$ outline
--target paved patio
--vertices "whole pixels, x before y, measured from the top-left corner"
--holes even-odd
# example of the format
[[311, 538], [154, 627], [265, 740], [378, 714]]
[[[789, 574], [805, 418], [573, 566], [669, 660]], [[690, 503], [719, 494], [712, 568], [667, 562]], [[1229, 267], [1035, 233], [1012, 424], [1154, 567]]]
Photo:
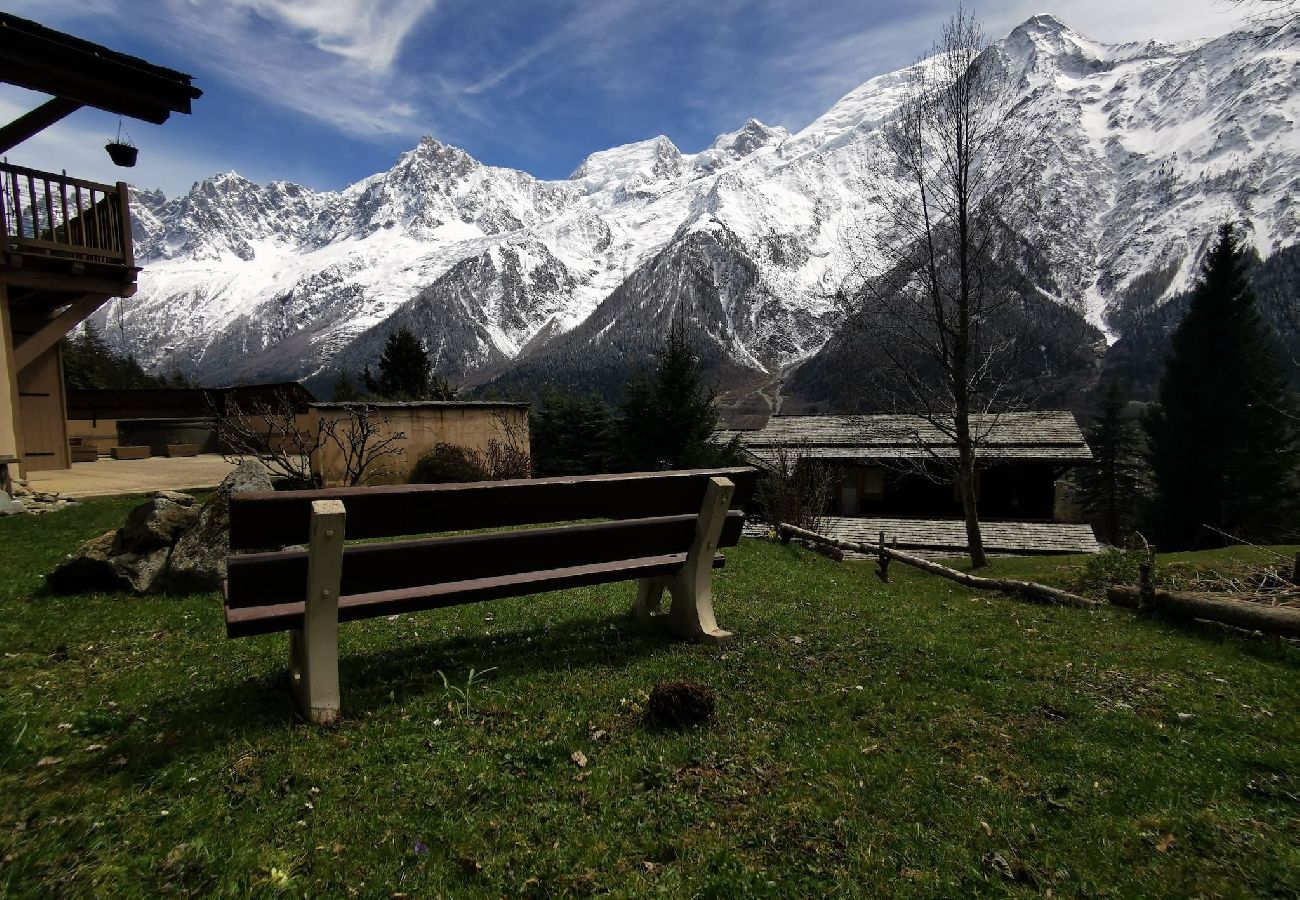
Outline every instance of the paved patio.
[[168, 458], [158, 457], [141, 460], [115, 460], [104, 458], [88, 463], [74, 463], [70, 469], [35, 472], [27, 476], [32, 490], [55, 492], [74, 499], [148, 493], [157, 490], [189, 491], [215, 488], [235, 466], [216, 453], [184, 458]]

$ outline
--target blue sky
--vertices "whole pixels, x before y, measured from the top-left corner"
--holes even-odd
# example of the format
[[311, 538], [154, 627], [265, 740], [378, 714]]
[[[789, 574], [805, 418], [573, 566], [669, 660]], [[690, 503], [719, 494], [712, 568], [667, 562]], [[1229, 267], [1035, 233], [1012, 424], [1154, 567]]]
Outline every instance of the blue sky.
[[[178, 193], [215, 172], [234, 170], [257, 181], [283, 179], [332, 190], [382, 170], [426, 133], [464, 148], [486, 163], [521, 168], [543, 178], [565, 178], [589, 152], [663, 133], [689, 153], [753, 118], [799, 130], [857, 84], [921, 57], [955, 4], [936, 0], [591, 0], [10, 0], [5, 10], [194, 75], [204, 93], [190, 117], [175, 116], [163, 127], [127, 120], [125, 125], [142, 154], [135, 170], [114, 169], [102, 149], [117, 120], [93, 110], [83, 110], [9, 153], [10, 161], [108, 181], [121, 179]], [[1218, 35], [1240, 25], [1240, 14], [1219, 0], [992, 0], [973, 7], [993, 39], [1035, 13], [1050, 12], [1089, 37], [1104, 41], [1173, 40]], [[26, 91], [0, 89], [0, 118], [7, 120], [43, 99]]]

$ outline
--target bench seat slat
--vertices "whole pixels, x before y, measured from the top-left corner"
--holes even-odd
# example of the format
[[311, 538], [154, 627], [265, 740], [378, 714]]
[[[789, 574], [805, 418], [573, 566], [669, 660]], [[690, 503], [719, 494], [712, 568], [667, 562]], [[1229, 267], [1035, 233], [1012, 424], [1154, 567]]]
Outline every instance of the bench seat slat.
[[313, 500], [343, 500], [347, 511], [346, 537], [350, 540], [505, 527], [587, 519], [621, 519], [698, 513], [700, 500], [710, 477], [726, 477], [736, 485], [731, 507], [744, 510], [752, 496], [758, 472], [748, 467], [588, 476], [576, 476], [458, 484], [402, 485], [263, 493], [241, 493], [231, 497], [231, 549], [252, 551], [306, 542]]
[[[440, 578], [461, 582], [470, 580], [618, 561], [632, 556], [647, 557], [687, 551], [693, 539], [698, 515], [680, 515], [406, 541], [347, 546], [344, 550], [341, 595], [350, 595], [422, 586]], [[305, 549], [241, 555], [229, 557], [225, 603], [233, 608], [275, 605], [305, 598], [309, 557]], [[718, 546], [735, 546], [743, 526], [743, 512], [730, 510]]]
[[[339, 622], [390, 615], [619, 581], [673, 574], [686, 562], [685, 552], [445, 583], [411, 588], [346, 595], [339, 597]], [[302, 628], [305, 603], [298, 601], [257, 607], [226, 607], [227, 636], [233, 638]], [[721, 568], [725, 561], [719, 554], [712, 563], [715, 568]]]

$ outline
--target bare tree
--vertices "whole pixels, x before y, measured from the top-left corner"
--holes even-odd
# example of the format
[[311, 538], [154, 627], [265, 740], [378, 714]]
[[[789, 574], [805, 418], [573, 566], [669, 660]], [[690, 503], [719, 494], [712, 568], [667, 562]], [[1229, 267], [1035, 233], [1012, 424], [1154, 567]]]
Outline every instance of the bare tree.
[[[841, 477], [839, 469], [820, 464], [811, 454], [805, 443], [776, 444], [767, 455], [765, 470], [759, 482], [757, 492], [764, 514], [774, 529], [784, 523], [815, 532], [821, 532], [822, 522]], [[789, 533], [782, 532], [782, 542], [789, 542]]]
[[338, 450], [342, 464], [342, 476], [346, 486], [358, 486], [376, 478], [387, 478], [399, 474], [394, 465], [404, 453], [403, 443], [406, 436], [404, 432], [390, 430], [388, 420], [375, 406], [362, 403], [351, 403], [342, 407], [343, 415], [338, 417], [320, 416], [317, 427], [318, 443], [321, 448], [332, 446]]
[[1033, 207], [1032, 168], [1025, 165], [1014, 111], [1012, 85], [997, 54], [989, 50], [979, 24], [961, 9], [945, 25], [930, 57], [922, 62], [895, 117], [884, 127], [884, 162], [880, 207], [883, 215], [871, 244], [880, 270], [865, 281], [860, 293], [864, 314], [859, 320], [873, 351], [869, 379], [883, 407], [917, 416], [950, 444], [948, 452], [935, 452], [933, 434], [915, 440], [927, 453], [926, 472], [955, 482], [962, 505], [971, 564], [978, 568], [986, 564], [978, 513], [976, 471], [980, 447], [996, 424], [995, 412], [1024, 404], [1017, 392], [1017, 373], [1023, 373], [1024, 336], [1033, 311], [1026, 272], [1033, 268], [1034, 251], [1016, 229]]
[[303, 418], [304, 408], [284, 392], [276, 391], [268, 398], [255, 397], [241, 404], [232, 402], [220, 406], [210, 394], [208, 401], [210, 414], [216, 423], [219, 445], [227, 459], [251, 457], [259, 460], [274, 474], [286, 479], [294, 488], [315, 487], [321, 474], [312, 470], [312, 458], [321, 450], [332, 447], [338, 450], [344, 484], [355, 487], [374, 477], [392, 474], [391, 464], [403, 453], [404, 432], [388, 430], [388, 419], [373, 405], [361, 403], [343, 405], [340, 416], [320, 415], [311, 422]]
[[532, 477], [532, 464], [530, 452], [527, 448], [529, 434], [527, 420], [511, 416], [502, 409], [493, 414], [502, 438], [490, 438], [485, 449], [481, 453], [483, 468], [490, 480], [524, 479]]
[[1288, 24], [1300, 18], [1300, 0], [1224, 0], [1227, 6], [1245, 11], [1249, 20], [1259, 24]]

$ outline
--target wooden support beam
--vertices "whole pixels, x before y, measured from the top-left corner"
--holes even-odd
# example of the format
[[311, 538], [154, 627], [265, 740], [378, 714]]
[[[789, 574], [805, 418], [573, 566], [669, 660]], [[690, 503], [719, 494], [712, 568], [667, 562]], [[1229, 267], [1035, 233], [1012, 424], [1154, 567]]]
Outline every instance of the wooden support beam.
[[21, 372], [52, 347], [79, 323], [92, 314], [110, 298], [106, 295], [94, 294], [87, 294], [58, 313], [37, 331], [15, 347], [14, 354], [16, 370]]
[[82, 107], [82, 103], [62, 97], [55, 97], [0, 128], [0, 153], [4, 153], [59, 121]]
[[346, 509], [340, 500], [317, 500], [312, 503], [307, 588], [303, 627], [290, 632], [290, 672], [293, 688], [305, 716], [315, 724], [328, 724], [338, 717], [340, 709], [340, 693], [338, 677], [338, 648], [339, 598], [342, 570]]

